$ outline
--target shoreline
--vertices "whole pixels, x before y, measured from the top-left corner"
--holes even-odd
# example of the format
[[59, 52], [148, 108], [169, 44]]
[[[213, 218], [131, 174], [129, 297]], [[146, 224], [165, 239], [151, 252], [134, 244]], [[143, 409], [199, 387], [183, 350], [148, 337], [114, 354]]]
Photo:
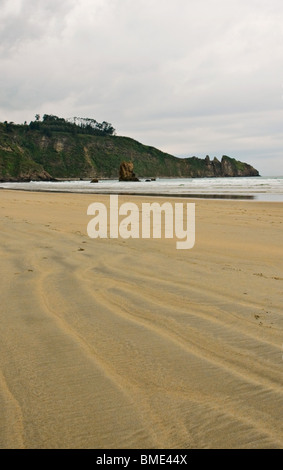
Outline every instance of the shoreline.
[[[143, 198], [149, 197], [167, 199], [173, 198], [184, 199], [209, 200], [221, 201], [222, 200], [240, 201], [245, 202], [262, 203], [283, 204], [283, 200], [261, 199], [257, 199], [257, 196], [253, 195], [219, 194], [200, 194], [202, 193], [194, 194], [187, 194], [173, 193], [169, 194], [165, 193], [148, 193], [126, 192], [104, 192], [82, 191], [58, 190], [31, 189], [15, 188], [4, 188], [0, 187], [0, 191], [20, 192], [29, 193], [62, 194], [86, 195], [87, 196], [93, 195], [98, 196], [108, 196], [112, 195], [140, 197]], [[263, 193], [267, 195], [274, 196], [274, 194], [268, 193]]]
[[164, 198], [168, 197], [198, 199], [233, 200], [237, 199], [242, 200], [272, 202], [283, 202], [283, 177], [255, 177], [247, 178], [243, 177], [239, 178], [226, 178], [197, 178], [191, 179], [185, 178], [161, 179], [147, 183], [146, 181], [124, 183], [117, 180], [101, 180], [97, 183], [92, 183], [88, 180], [83, 181], [75, 179], [71, 180], [51, 182], [1, 183], [0, 189], [9, 190], [16, 190], [42, 192], [88, 194], [113, 194], [117, 194], [121, 196], [160, 197]]
[[0, 190], [5, 191], [19, 191], [37, 193], [73, 194], [98, 195], [103, 195], [108, 196], [112, 195], [125, 196], [150, 197], [174, 198], [178, 198], [217, 199], [229, 199], [233, 200], [237, 199], [242, 200], [254, 200], [255, 196], [251, 195], [221, 194], [210, 194], [194, 193], [190, 194], [170, 193], [171, 194], [161, 192], [157, 193], [144, 193], [140, 192], [140, 193], [128, 191], [116, 192], [75, 191], [65, 190], [52, 190], [36, 189], [10, 188], [1, 188], [0, 186]]

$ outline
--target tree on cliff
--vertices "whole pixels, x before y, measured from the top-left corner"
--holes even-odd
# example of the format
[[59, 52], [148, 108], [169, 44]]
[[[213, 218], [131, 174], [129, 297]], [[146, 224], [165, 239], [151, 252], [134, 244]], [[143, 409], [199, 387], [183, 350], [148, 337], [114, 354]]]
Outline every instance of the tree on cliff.
[[44, 114], [41, 122], [40, 119], [40, 115], [36, 113], [35, 117], [35, 121], [31, 121], [29, 127], [33, 130], [41, 130], [45, 132], [49, 131], [62, 132], [72, 133], [73, 135], [80, 134], [96, 135], [107, 136], [111, 136], [115, 135], [115, 130], [111, 123], [104, 121], [101, 124], [92, 118], [82, 118], [76, 117], [67, 119], [61, 118], [55, 115], [49, 114]]

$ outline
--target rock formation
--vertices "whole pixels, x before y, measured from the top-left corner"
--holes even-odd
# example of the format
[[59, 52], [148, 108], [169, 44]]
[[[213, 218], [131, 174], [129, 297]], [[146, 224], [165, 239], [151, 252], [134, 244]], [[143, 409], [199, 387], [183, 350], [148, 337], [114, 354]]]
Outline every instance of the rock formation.
[[124, 161], [120, 164], [119, 175], [119, 181], [138, 181], [140, 180], [136, 177], [134, 172], [133, 171], [133, 162], [128, 162]]
[[[215, 156], [212, 161], [208, 155], [207, 155], [204, 160], [199, 159], [195, 157], [192, 157], [191, 161], [195, 160], [194, 161], [194, 167], [192, 168], [193, 172], [192, 171], [191, 177], [230, 177], [259, 176], [259, 172], [249, 164], [242, 162], [230, 157], [223, 155], [220, 162]], [[201, 163], [204, 162], [204, 165]]]
[[29, 170], [25, 170], [18, 172], [20, 173], [16, 176], [12, 176], [6, 173], [5, 178], [1, 177], [1, 174], [0, 177], [0, 182], [17, 182], [44, 181], [56, 181], [56, 179], [51, 176], [48, 172], [43, 169], [36, 170], [34, 169], [27, 169]]

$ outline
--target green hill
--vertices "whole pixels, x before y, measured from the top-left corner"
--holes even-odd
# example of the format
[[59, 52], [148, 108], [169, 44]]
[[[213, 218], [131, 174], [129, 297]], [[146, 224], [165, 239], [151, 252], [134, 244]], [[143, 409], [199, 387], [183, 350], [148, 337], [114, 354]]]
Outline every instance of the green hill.
[[120, 162], [125, 161], [133, 161], [135, 173], [139, 177], [185, 177], [258, 176], [258, 171], [249, 165], [226, 156], [222, 157], [221, 163], [215, 158], [211, 161], [208, 156], [204, 159], [193, 157], [181, 159], [160, 151], [156, 148], [144, 145], [130, 138], [113, 135], [115, 131], [111, 124], [104, 122], [100, 124], [93, 120], [74, 118], [73, 123], [54, 116], [44, 115], [43, 121], [36, 120], [28, 124], [18, 125], [11, 123], [0, 123], [0, 180], [7, 181], [44, 180], [66, 178], [118, 178]]

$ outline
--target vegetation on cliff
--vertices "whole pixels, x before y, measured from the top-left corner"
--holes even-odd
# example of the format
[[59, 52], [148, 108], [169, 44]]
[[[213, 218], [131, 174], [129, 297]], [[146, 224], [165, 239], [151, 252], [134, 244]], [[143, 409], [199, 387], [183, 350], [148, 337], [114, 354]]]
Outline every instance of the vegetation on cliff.
[[21, 125], [5, 122], [0, 124], [0, 180], [5, 181], [42, 180], [66, 178], [118, 178], [120, 164], [125, 159], [134, 163], [135, 172], [138, 177], [187, 177], [258, 176], [257, 170], [247, 164], [226, 156], [222, 157], [221, 162], [215, 158], [211, 161], [208, 156], [204, 159], [193, 157], [181, 159], [160, 151], [156, 148], [144, 145], [130, 138], [116, 136], [114, 127], [105, 121], [101, 123], [89, 118], [74, 118], [67, 120], [51, 115], [44, 115], [42, 121], [37, 114], [35, 121]]

